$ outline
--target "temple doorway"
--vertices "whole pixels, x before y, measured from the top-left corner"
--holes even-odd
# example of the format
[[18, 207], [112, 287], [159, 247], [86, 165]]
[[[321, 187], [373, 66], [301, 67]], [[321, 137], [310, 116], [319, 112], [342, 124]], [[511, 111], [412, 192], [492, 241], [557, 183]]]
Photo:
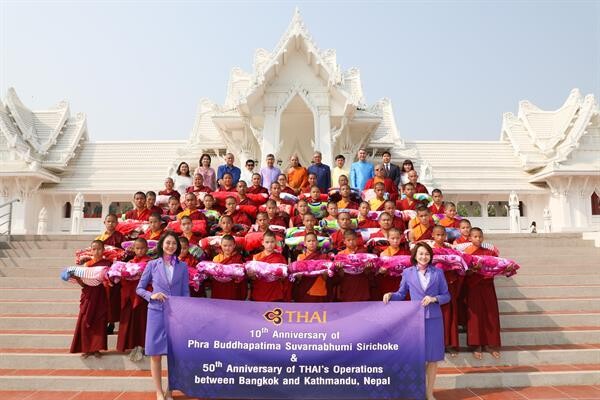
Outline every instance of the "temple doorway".
[[313, 143], [315, 139], [314, 130], [314, 115], [300, 95], [295, 95], [291, 100], [281, 115], [280, 132], [280, 145], [276, 158], [282, 160], [282, 171], [286, 170], [289, 166], [289, 158], [295, 152], [299, 157], [300, 163], [305, 167], [309, 167], [313, 154]]

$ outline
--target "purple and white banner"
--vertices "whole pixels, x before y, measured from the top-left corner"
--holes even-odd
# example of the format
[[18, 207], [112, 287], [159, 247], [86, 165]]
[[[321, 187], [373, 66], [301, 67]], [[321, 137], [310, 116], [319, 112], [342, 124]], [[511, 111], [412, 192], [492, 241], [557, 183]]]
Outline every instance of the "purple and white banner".
[[419, 399], [425, 398], [425, 369], [424, 314], [419, 302], [395, 302], [385, 305], [381, 302], [339, 303], [283, 303], [249, 302], [195, 298], [172, 297], [166, 302], [165, 317], [169, 341], [168, 358], [170, 388], [180, 390], [189, 396], [205, 398], [256, 399]]

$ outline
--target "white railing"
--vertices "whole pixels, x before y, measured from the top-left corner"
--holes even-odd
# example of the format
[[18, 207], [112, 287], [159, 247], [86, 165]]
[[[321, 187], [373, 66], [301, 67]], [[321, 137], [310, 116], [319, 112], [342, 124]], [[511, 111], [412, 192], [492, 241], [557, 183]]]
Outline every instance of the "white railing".
[[12, 218], [13, 204], [20, 200], [16, 199], [0, 205], [0, 238], [6, 236], [6, 242], [10, 243], [12, 230]]

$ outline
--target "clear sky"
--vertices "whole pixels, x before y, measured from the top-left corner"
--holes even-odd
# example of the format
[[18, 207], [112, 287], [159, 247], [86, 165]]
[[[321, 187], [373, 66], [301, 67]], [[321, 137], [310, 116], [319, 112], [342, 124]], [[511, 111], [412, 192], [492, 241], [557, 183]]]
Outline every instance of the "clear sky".
[[503, 112], [517, 112], [518, 100], [527, 99], [544, 109], [556, 109], [563, 103], [572, 88], [578, 87], [585, 94], [600, 94], [600, 1], [544, 1], [316, 2], [218, 2], [182, 1], [38, 2], [0, 0], [0, 93], [3, 99], [8, 87], [14, 87], [24, 103], [32, 109], [48, 108], [63, 99], [69, 101], [72, 112], [86, 112], [92, 140], [187, 139], [193, 126], [197, 103], [204, 97], [223, 103], [230, 69], [237, 65], [250, 72], [255, 49], [261, 47], [272, 50], [291, 20], [295, 6], [299, 7], [307, 28], [321, 49], [334, 48], [343, 71], [354, 66], [361, 70], [363, 88], [368, 104], [384, 97], [391, 98], [401, 136], [410, 140], [498, 140]]

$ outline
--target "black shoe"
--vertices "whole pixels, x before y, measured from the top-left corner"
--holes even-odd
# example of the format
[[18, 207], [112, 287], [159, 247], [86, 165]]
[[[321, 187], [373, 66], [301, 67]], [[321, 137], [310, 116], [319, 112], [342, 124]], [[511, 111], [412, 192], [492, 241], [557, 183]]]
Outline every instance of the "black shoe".
[[109, 323], [107, 326], [106, 331], [107, 335], [113, 335], [114, 333], [114, 327], [115, 327], [114, 323]]

